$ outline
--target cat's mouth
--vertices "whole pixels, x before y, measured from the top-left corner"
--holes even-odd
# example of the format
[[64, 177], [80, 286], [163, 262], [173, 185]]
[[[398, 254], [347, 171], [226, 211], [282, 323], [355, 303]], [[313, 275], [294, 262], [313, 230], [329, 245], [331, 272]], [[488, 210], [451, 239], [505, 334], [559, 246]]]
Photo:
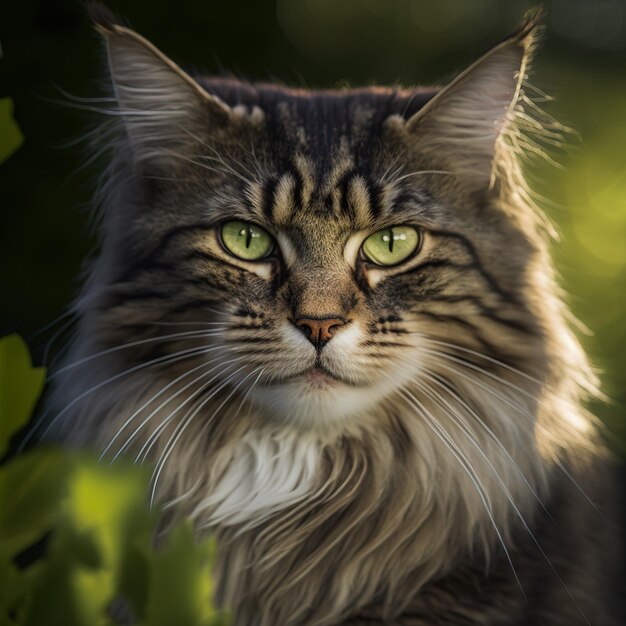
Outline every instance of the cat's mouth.
[[294, 382], [303, 382], [313, 387], [324, 388], [328, 388], [342, 384], [354, 386], [354, 384], [333, 373], [318, 362], [314, 366], [298, 373], [275, 380], [270, 384], [276, 385]]
[[305, 382], [315, 386], [326, 386], [335, 384], [343, 381], [321, 366], [315, 366], [300, 376]]

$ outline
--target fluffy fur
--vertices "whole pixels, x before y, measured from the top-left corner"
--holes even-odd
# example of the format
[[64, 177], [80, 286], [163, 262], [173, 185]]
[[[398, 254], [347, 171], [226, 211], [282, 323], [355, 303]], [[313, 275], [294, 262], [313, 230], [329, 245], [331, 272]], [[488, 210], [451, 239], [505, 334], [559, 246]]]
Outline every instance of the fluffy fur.
[[[600, 575], [564, 559], [563, 546], [544, 528], [546, 508], [582, 547], [592, 542], [588, 522], [601, 523], [583, 491], [602, 501], [611, 484], [604, 476], [593, 423], [581, 404], [597, 385], [558, 296], [541, 218], [529, 201], [516, 150], [525, 140], [516, 119], [525, 120], [523, 86], [535, 24], [532, 20], [443, 89], [312, 91], [189, 76], [142, 37], [99, 12], [97, 24], [106, 42], [117, 108], [112, 111], [111, 164], [103, 180], [102, 248], [75, 308], [80, 318], [71, 355], [55, 375], [54, 416], [45, 430], [72, 443], [97, 447], [107, 459], [126, 452], [155, 463], [152, 496], [175, 516], [189, 515], [199, 530], [218, 537], [217, 599], [232, 610], [235, 626], [363, 624], [520, 624], [540, 614], [543, 624], [612, 623]], [[419, 252], [404, 263], [388, 268], [373, 266], [359, 251], [366, 236], [385, 227], [412, 224], [422, 233]], [[276, 252], [268, 261], [253, 263], [232, 257], [220, 244], [219, 224], [233, 218], [259, 224], [276, 238]], [[342, 318], [346, 323], [319, 352], [293, 322], [302, 318]], [[543, 596], [525, 605], [520, 588], [532, 595], [539, 576], [544, 578]]]

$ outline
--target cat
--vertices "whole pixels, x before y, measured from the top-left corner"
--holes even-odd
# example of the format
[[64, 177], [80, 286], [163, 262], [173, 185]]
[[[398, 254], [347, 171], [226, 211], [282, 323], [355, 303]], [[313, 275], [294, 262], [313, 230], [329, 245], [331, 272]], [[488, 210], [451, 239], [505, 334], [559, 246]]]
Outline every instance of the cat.
[[98, 6], [91, 13], [105, 41], [115, 104], [104, 132], [111, 158], [96, 199], [100, 207], [100, 250], [74, 308], [79, 320], [70, 355], [58, 369], [46, 436], [97, 449], [108, 460], [123, 454], [155, 464], [150, 496], [175, 517], [191, 517], [199, 534], [211, 532], [218, 540], [216, 600], [231, 611], [234, 626], [424, 625], [623, 624], [617, 601], [620, 545], [615, 523], [616, 482], [613, 463], [583, 402], [598, 392], [596, 379], [568, 322], [549, 255], [549, 225], [531, 199], [519, 165], [531, 131], [553, 132], [536, 119], [523, 89], [540, 19], [538, 13], [443, 88], [310, 90], [188, 74], [149, 42]]

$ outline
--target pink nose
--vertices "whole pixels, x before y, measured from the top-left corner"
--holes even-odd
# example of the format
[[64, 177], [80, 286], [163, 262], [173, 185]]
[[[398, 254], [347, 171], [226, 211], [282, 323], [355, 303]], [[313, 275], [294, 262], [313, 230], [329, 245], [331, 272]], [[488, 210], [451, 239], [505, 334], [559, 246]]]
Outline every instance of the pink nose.
[[317, 349], [321, 349], [332, 337], [335, 331], [346, 323], [344, 320], [337, 318], [326, 318], [322, 319], [316, 318], [302, 318], [295, 321], [295, 325], [299, 328]]

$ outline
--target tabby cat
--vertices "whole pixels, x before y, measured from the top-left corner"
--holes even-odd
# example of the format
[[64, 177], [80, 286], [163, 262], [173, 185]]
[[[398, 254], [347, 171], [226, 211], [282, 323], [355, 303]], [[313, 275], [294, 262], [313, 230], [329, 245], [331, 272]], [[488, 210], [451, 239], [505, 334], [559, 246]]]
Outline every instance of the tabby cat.
[[231, 610], [234, 626], [595, 624], [601, 626], [622, 623], [617, 602], [619, 540], [613, 526], [614, 470], [582, 402], [597, 390], [595, 378], [567, 320], [548, 253], [549, 226], [532, 202], [519, 165], [531, 131], [554, 132], [531, 117], [534, 109], [523, 90], [538, 19], [533, 17], [444, 88], [309, 90], [189, 75], [144, 38], [97, 8], [93, 18], [106, 43], [115, 104], [105, 128], [111, 159], [96, 200], [101, 207], [101, 247], [75, 308], [79, 321], [71, 354], [55, 374], [54, 415], [45, 432], [75, 445], [96, 447], [107, 460], [124, 454], [155, 464], [150, 497], [174, 517], [190, 516], [199, 533], [213, 532], [219, 545], [216, 600]]

